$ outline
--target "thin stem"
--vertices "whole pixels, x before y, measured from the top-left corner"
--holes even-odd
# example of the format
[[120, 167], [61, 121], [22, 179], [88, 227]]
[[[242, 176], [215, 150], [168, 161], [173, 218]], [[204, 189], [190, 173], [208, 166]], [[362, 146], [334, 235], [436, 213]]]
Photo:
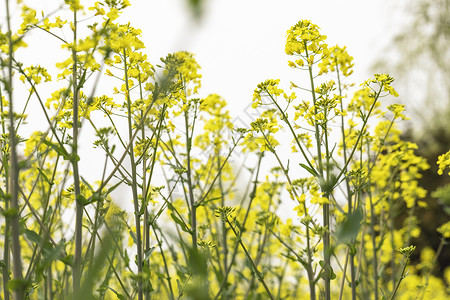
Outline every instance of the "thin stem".
[[[175, 298], [173, 288], [171, 282], [171, 278], [169, 270], [163, 248], [162, 247], [162, 240], [159, 239], [156, 231], [158, 231], [155, 229], [160, 229], [155, 225], [156, 220], [149, 225], [152, 227], [155, 234], [155, 238], [157, 243], [160, 250], [161, 256], [163, 261], [164, 267], [165, 272], [167, 277], [166, 278], [168, 283], [170, 294], [170, 299], [172, 300]], [[163, 235], [162, 234], [161, 230], [159, 230], [161, 235]]]
[[[189, 136], [189, 120], [188, 115], [189, 111], [187, 108], [184, 112], [185, 127], [186, 133], [185, 131], [186, 145], [186, 166], [187, 164], [186, 173], [187, 181], [189, 197], [190, 213], [191, 218], [190, 219], [190, 225], [192, 240], [192, 245], [193, 249], [197, 250], [197, 222], [196, 211], [197, 207], [195, 204], [191, 174], [192, 171], [191, 166], [191, 154], [192, 136]], [[185, 103], [188, 107], [190, 105]]]
[[[308, 264], [306, 269], [308, 277], [310, 292], [310, 300], [316, 300], [314, 272], [313, 269], [313, 254], [311, 250], [310, 231], [308, 223], [305, 224], [306, 232], [306, 243], [307, 243], [306, 247], [308, 259]], [[280, 158], [274, 149], [266, 135], [262, 133], [269, 148], [274, 155], [277, 160], [279, 165], [283, 172], [289, 184], [292, 188], [292, 191], [295, 197], [298, 198], [298, 195], [295, 186], [294, 186], [286, 168], [284, 166]], [[307, 212], [306, 203], [303, 203], [305, 213]]]
[[242, 242], [242, 240], [240, 236], [236, 231], [230, 221], [228, 219], [226, 220], [228, 224], [238, 240], [238, 241], [246, 256], [250, 262], [256, 275], [266, 291], [269, 296], [271, 300], [275, 300], [274, 299], [267, 285], [264, 280], [262, 275], [257, 268], [254, 261], [251, 257], [245, 246]]
[[[137, 178], [136, 165], [134, 159], [134, 149], [132, 141], [128, 151], [131, 165], [132, 184], [131, 184], [133, 199], [134, 210], [135, 218], [136, 236], [137, 258], [137, 262], [138, 274], [142, 274], [143, 269], [142, 262], [143, 264], [141, 229], [140, 218], [141, 214], [140, 211], [138, 195], [137, 190]], [[128, 83], [128, 74], [127, 53], [124, 47], [123, 52], [124, 68], [126, 91], [127, 108], [128, 132], [129, 138], [131, 142], [133, 136], [132, 117], [131, 104], [130, 91]], [[143, 285], [142, 280], [139, 276], [138, 283], [138, 299], [141, 300], [143, 299]]]
[[[8, 285], [9, 287], [10, 271], [10, 218], [5, 218], [4, 240], [3, 257], [3, 261], [4, 265], [3, 270], [3, 295], [5, 300], [9, 300], [10, 296], [9, 290]], [[4, 113], [3, 101], [0, 101], [1, 113], [1, 117], [2, 135], [7, 133], [5, 126]], [[6, 193], [9, 194], [9, 183], [8, 168], [4, 168], [2, 163], [2, 172], [4, 169], [5, 175], [5, 185]], [[4, 211], [8, 211], [10, 205], [9, 201], [5, 201]], [[7, 155], [6, 151], [4, 152], [5, 147], [2, 144], [2, 158]], [[0, 99], [4, 99], [1, 92], [2, 90], [0, 87]]]
[[405, 259], [402, 270], [401, 275], [395, 286], [395, 287], [391, 296], [389, 299], [392, 300], [394, 299], [396, 294], [403, 279], [405, 278], [406, 274], [406, 268], [410, 260], [409, 255], [405, 258]]
[[281, 115], [281, 119], [285, 121], [285, 122], [288, 126], [290, 131], [291, 132], [298, 147], [302, 154], [305, 159], [306, 162], [311, 169], [315, 171], [315, 168], [308, 157], [299, 140], [297, 135], [294, 130], [294, 129], [288, 120], [288, 116], [286, 114], [281, 108], [273, 96], [267, 91], [266, 91], [271, 99], [273, 103], [274, 103]]
[[371, 114], [374, 108], [382, 90], [381, 86], [379, 90], [374, 96], [374, 101], [371, 106], [368, 113], [363, 121], [363, 125], [358, 136], [354, 146], [349, 156], [347, 161], [346, 161], [344, 166], [341, 171], [336, 178], [336, 182], [339, 182], [339, 180], [344, 174], [349, 164], [352, 159], [354, 154], [363, 135], [363, 133], [367, 125], [369, 117]]
[[[374, 294], [374, 300], [378, 300], [378, 260], [377, 256], [376, 233], [375, 228], [376, 222], [373, 199], [370, 187], [367, 191], [369, 200], [370, 208], [370, 218], [371, 238], [373, 253], [372, 263], [373, 265], [373, 274], [374, 288], [373, 286]], [[368, 187], [372, 186], [371, 176], [368, 176]], [[368, 142], [367, 147], [368, 154], [370, 149], [370, 145]], [[370, 170], [368, 174], [370, 175]]]
[[[73, 266], [73, 291], [76, 296], [80, 291], [81, 271], [82, 249], [82, 233], [83, 211], [83, 206], [79, 203], [78, 198], [80, 194], [80, 181], [77, 156], [78, 148], [78, 135], [79, 103], [79, 90], [77, 78], [78, 77], [77, 60], [77, 52], [75, 46], [72, 50], [73, 67], [72, 70], [73, 84], [72, 82], [73, 90], [73, 130], [72, 161], [74, 184], [74, 194], [76, 206], [75, 235], [75, 250]], [[73, 15], [74, 20], [73, 39], [75, 44], [77, 40], [77, 14], [75, 9]]]
[[[331, 300], [331, 291], [330, 278], [329, 274], [331, 269], [330, 262], [330, 231], [329, 225], [330, 221], [329, 210], [329, 204], [323, 204], [323, 225], [325, 229], [323, 236], [323, 247], [324, 263], [324, 267], [326, 274], [324, 277], [325, 285], [325, 300]], [[320, 129], [319, 124], [316, 117], [314, 119], [315, 135], [317, 150], [317, 158], [319, 167], [318, 172], [319, 177], [318, 180], [324, 180], [324, 170], [322, 158], [322, 154], [320, 133]], [[313, 98], [314, 111], [315, 117], [317, 114], [317, 108], [316, 104], [317, 100], [315, 92], [314, 77], [312, 73], [312, 64], [309, 64], [308, 68], [309, 74], [312, 98]], [[304, 43], [306, 57], [309, 57], [306, 41]], [[325, 198], [329, 199], [329, 191], [325, 191], [321, 188], [324, 193]], [[327, 135], [326, 131], [324, 134]], [[327, 174], [328, 177], [328, 171]]]
[[[228, 265], [228, 251], [227, 234], [227, 230], [225, 222], [221, 222], [222, 228], [221, 227], [222, 233], [222, 238], [223, 260], [223, 268], [224, 276]], [[219, 177], [219, 184], [221, 203], [221, 207], [225, 206], [225, 198], [222, 181], [222, 172], [220, 172]], [[216, 151], [217, 163], [217, 167], [219, 171], [221, 168], [220, 154], [219, 151]]]
[[344, 265], [342, 279], [341, 283], [339, 296], [338, 300], [341, 300], [343, 295], [344, 285], [346, 277], [347, 263], [348, 265], [349, 255], [349, 247], [347, 247], [346, 253], [345, 257], [346, 257]]
[[[242, 222], [242, 228], [245, 228], [246, 223], [248, 218], [253, 201], [256, 196], [256, 193], [259, 175], [263, 154], [260, 154], [259, 157], [256, 169], [255, 181], [254, 179], [253, 183], [253, 187], [252, 191], [249, 195], [249, 204], [248, 202], [246, 213]], [[228, 266], [225, 266], [226, 270], [224, 277], [221, 283], [220, 288], [214, 299], [215, 300], [220, 296], [222, 291], [225, 287], [228, 280], [228, 277], [235, 260], [236, 257], [239, 244], [237, 243], [236, 243], [231, 256], [231, 259]]]
[[[343, 148], [343, 156], [345, 163], [347, 160], [347, 148], [345, 130], [344, 113], [344, 107], [342, 99], [343, 98], [342, 87], [340, 78], [339, 65], [335, 57], [336, 73], [337, 73], [338, 85], [340, 99], [341, 117], [341, 128]], [[350, 254], [350, 266], [351, 282], [352, 296], [352, 300], [356, 300], [356, 292], [355, 271], [355, 267], [354, 256]], [[347, 192], [347, 200], [348, 210], [347, 212], [349, 216], [353, 210], [352, 203], [352, 195], [350, 192], [350, 182], [346, 176], [345, 181]], [[345, 175], [348, 170], [346, 165], [344, 169]], [[347, 264], [348, 255], [346, 258], [346, 266]], [[374, 292], [377, 293], [377, 291]], [[377, 298], [374, 299], [377, 300]]]

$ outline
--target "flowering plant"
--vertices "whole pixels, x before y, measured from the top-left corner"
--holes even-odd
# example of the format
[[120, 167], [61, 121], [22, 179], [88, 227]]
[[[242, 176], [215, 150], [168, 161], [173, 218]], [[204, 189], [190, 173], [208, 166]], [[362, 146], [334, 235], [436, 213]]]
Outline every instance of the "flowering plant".
[[[420, 264], [408, 267], [415, 248], [409, 244], [421, 233], [412, 210], [426, 206], [427, 191], [417, 184], [422, 172], [430, 166], [414, 152], [418, 145], [402, 140], [397, 123], [406, 119], [403, 105], [389, 103], [397, 95], [390, 75], [376, 74], [355, 90], [350, 80], [354, 61], [345, 47], [327, 45], [319, 27], [308, 20], [301, 20], [287, 31], [285, 51], [291, 58], [287, 65], [309, 75], [306, 82], [291, 82], [288, 93], [279, 79], [269, 79], [256, 86], [251, 107], [260, 113], [246, 128], [236, 128], [221, 96], [213, 94], [200, 99], [201, 73], [194, 54], [184, 51], [169, 54], [158, 64], [149, 63], [140, 29], [118, 22], [119, 15], [131, 4], [126, 0], [101, 0], [86, 9], [79, 0], [64, 0], [71, 15], [53, 17], [43, 12], [40, 20], [35, 10], [18, 1], [16, 8], [22, 11], [20, 28], [12, 28], [9, 0], [5, 1], [7, 9], [6, 31], [0, 32], [1, 86], [0, 188], [2, 271], [2, 295], [4, 299], [98, 299], [294, 299], [300, 297], [314, 299], [376, 299], [420, 297], [446, 298], [444, 283], [431, 274], [439, 252], [422, 251]], [[58, 72], [39, 65], [24, 65], [17, 50], [25, 47], [29, 32], [42, 32], [57, 40], [68, 56], [56, 65]], [[32, 115], [41, 113], [46, 125], [29, 134], [24, 125], [33, 104]], [[240, 150], [250, 159], [239, 168], [230, 160]], [[450, 164], [447, 153], [438, 159], [440, 174]], [[19, 102], [22, 97], [14, 86], [27, 86], [27, 103]], [[443, 244], [450, 235], [447, 222], [439, 228]], [[396, 213], [404, 206], [410, 211], [404, 220], [396, 220]], [[105, 158], [93, 160], [82, 150], [87, 148]], [[97, 181], [89, 178], [93, 169], [102, 170]], [[105, 92], [99, 87], [100, 80], [110, 80]], [[78, 22], [81, 15], [90, 15], [83, 23]], [[86, 160], [91, 166], [86, 170], [81, 166]], [[48, 85], [57, 86], [48, 93]], [[92, 131], [91, 141], [85, 131]]]

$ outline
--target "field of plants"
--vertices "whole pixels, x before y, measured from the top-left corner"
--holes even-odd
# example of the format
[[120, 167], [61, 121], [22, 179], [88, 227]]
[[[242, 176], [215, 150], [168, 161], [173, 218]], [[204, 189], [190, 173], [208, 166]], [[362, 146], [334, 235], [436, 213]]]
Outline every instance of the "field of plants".
[[[440, 263], [450, 237], [450, 190], [444, 187], [434, 191], [422, 185], [423, 175], [431, 170], [446, 181], [449, 176], [450, 146], [432, 161], [421, 156], [418, 144], [408, 139], [399, 123], [411, 122], [393, 84], [394, 78], [387, 74], [375, 74], [363, 82], [352, 82], [353, 58], [344, 45], [329, 45], [319, 25], [305, 16], [286, 30], [285, 46], [286, 66], [300, 75], [287, 82], [271, 77], [254, 87], [253, 99], [247, 99], [255, 119], [238, 128], [224, 98], [217, 94], [200, 97], [202, 74], [194, 53], [184, 51], [169, 53], [158, 61], [149, 61], [141, 30], [129, 22], [118, 22], [119, 15], [131, 5], [128, 0], [79, 1], [64, 0], [59, 11], [44, 11], [19, 1], [0, 0], [3, 19], [0, 24], [0, 133], [0, 239], [1, 299], [312, 299], [450, 299], [450, 266]], [[22, 49], [43, 46], [28, 43], [29, 36], [36, 32], [57, 42], [67, 55], [62, 59], [55, 58], [52, 66], [23, 64]], [[437, 237], [436, 248], [419, 241], [425, 235], [418, 212], [428, 210], [431, 203], [439, 203], [440, 224], [431, 230]], [[87, 160], [92, 169], [84, 173], [79, 165]], [[85, 132], [92, 132], [95, 138], [89, 139]], [[91, 180], [94, 171], [98, 178]]]

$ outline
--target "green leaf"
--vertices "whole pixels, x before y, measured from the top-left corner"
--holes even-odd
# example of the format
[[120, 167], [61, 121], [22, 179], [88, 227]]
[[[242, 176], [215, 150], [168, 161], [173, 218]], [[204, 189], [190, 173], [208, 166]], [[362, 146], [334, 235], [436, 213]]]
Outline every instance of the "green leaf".
[[23, 279], [11, 279], [8, 283], [8, 288], [12, 290], [26, 290], [26, 289], [31, 283], [30, 281]]
[[106, 194], [108, 195], [109, 194], [115, 190], [115, 189], [121, 185], [124, 180], [123, 180], [119, 181], [119, 182], [108, 189]]
[[313, 169], [306, 165], [302, 163], [300, 163], [298, 164], [302, 167], [315, 177], [319, 177], [318, 173]]
[[73, 260], [74, 258], [73, 254], [70, 254], [60, 259], [60, 261], [69, 266], [73, 266]]
[[172, 212], [171, 214], [170, 214], [172, 218], [177, 224], [181, 226], [181, 228], [184, 232], [191, 233], [185, 222], [179, 218]]
[[[50, 247], [49, 249], [45, 249], [44, 252], [43, 260], [43, 264], [47, 266], [50, 266], [51, 263], [56, 260], [60, 260], [62, 256], [63, 256], [65, 252], [64, 250], [65, 246], [64, 243], [60, 243], [55, 247]], [[51, 244], [49, 243], [47, 244], [51, 246]]]
[[37, 168], [37, 169], [40, 174], [44, 179], [44, 181], [48, 183], [49, 185], [53, 185], [54, 183], [51, 181], [49, 179], [42, 170], [41, 168]]
[[155, 249], [155, 247], [151, 247], [148, 251], [145, 252], [144, 257], [143, 259], [145, 260], [149, 259], [149, 258], [154, 251]]
[[131, 230], [129, 230], [129, 233], [132, 238], [134, 243], [137, 245], [137, 239], [133, 231]]
[[50, 147], [54, 150], [66, 160], [71, 160], [71, 156], [64, 147], [60, 145], [44, 139], [43, 142], [45, 144]]
[[5, 217], [6, 218], [13, 218], [17, 216], [18, 214], [18, 210], [14, 208], [10, 208], [6, 210], [1, 211], [3, 212], [2, 213]]
[[347, 213], [347, 217], [339, 226], [337, 232], [337, 237], [340, 242], [345, 243], [349, 242], [355, 238], [358, 234], [360, 230], [361, 224], [361, 222], [363, 218], [363, 213], [361, 209], [357, 209], [348, 214]]
[[31, 230], [26, 229], [24, 233], [27, 239], [36, 244], [40, 244], [41, 240], [41, 237], [35, 232]]
[[183, 288], [179, 280], [180, 279], [176, 279], [177, 287], [179, 295], [179, 298], [183, 296]]
[[82, 194], [78, 194], [76, 199], [78, 203], [82, 206], [85, 206], [89, 204], [89, 202]]
[[321, 278], [325, 280], [328, 279], [333, 280], [337, 277], [332, 268], [331, 265], [326, 266], [324, 261], [320, 259], [319, 264], [322, 267], [323, 271], [321, 275]]

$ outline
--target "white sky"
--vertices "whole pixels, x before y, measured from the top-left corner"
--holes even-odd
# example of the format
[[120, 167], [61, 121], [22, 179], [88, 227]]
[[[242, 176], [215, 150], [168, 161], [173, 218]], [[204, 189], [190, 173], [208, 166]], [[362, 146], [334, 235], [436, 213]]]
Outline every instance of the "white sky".
[[279, 78], [288, 86], [290, 80], [296, 80], [299, 71], [293, 72], [287, 65], [288, 56], [284, 54], [285, 36], [288, 29], [302, 19], [310, 19], [322, 28], [322, 33], [328, 36], [328, 44], [333, 45], [347, 46], [350, 55], [354, 56], [355, 68], [354, 81], [358, 83], [370, 77], [369, 67], [385, 45], [387, 37], [385, 32], [394, 21], [387, 19], [394, 14], [389, 12], [387, 1], [347, 0], [321, 0], [315, 1], [293, 0], [209, 0], [203, 21], [197, 26], [193, 23], [184, 0], [166, 0], [164, 1], [136, 1], [123, 15], [124, 20], [131, 18], [133, 25], [143, 31], [142, 37], [147, 46], [152, 63], [156, 63], [168, 53], [185, 49], [196, 54], [196, 58], [202, 68], [202, 94], [217, 93], [226, 99], [230, 105], [231, 112], [238, 113], [251, 102], [253, 91], [258, 83], [270, 78]]
[[[299, 84], [303, 76], [299, 70], [293, 70], [287, 66], [288, 56], [284, 53], [286, 31], [301, 19], [310, 19], [322, 28], [322, 33], [328, 36], [328, 44], [346, 46], [350, 55], [354, 56], [355, 70], [352, 80], [358, 84], [371, 76], [370, 66], [386, 45], [393, 30], [390, 25], [398, 24], [398, 20], [390, 19], [394, 14], [390, 13], [387, 1], [345, 0], [308, 1], [298, 0], [210, 0], [206, 8], [205, 17], [199, 25], [193, 22], [184, 0], [167, 0], [165, 1], [136, 1], [122, 16], [123, 21], [131, 18], [133, 26], [142, 29], [142, 38], [146, 45], [152, 63], [157, 64], [160, 58], [171, 52], [186, 50], [194, 53], [201, 67], [202, 81], [201, 97], [211, 93], [217, 93], [226, 99], [233, 116], [246, 124], [236, 124], [240, 127], [248, 127], [252, 119], [251, 102], [254, 89], [258, 83], [270, 78], [281, 79], [282, 85], [287, 89], [291, 80]], [[289, 144], [285, 153], [289, 155]]]
[[[229, 104], [229, 109], [234, 117], [238, 117], [247, 111], [252, 99], [253, 91], [258, 83], [270, 78], [281, 79], [282, 87], [288, 89], [290, 80], [302, 86], [302, 72], [288, 67], [287, 62], [289, 58], [284, 52], [285, 36], [288, 29], [302, 19], [308, 19], [321, 27], [321, 32], [328, 36], [328, 45], [347, 46], [348, 53], [354, 57], [354, 74], [350, 80], [358, 84], [372, 76], [369, 66], [381, 55], [394, 30], [393, 26], [400, 23], [402, 14], [393, 10], [393, 5], [387, 0], [317, 0], [313, 1], [299, 0], [204, 0], [206, 4], [204, 17], [201, 23], [194, 22], [185, 0], [130, 0], [131, 5], [118, 20], [122, 23], [131, 22], [131, 25], [142, 30], [142, 39], [147, 47], [146, 51], [153, 65], [160, 63], [160, 58], [175, 51], [186, 50], [194, 53], [201, 67], [202, 81], [201, 97], [214, 93], [221, 95]], [[61, 51], [59, 41], [40, 31], [31, 33], [26, 40], [30, 46], [17, 58], [23, 61], [24, 65], [39, 64], [49, 68], [55, 64], [67, 58], [67, 51]], [[42, 10], [47, 14], [53, 11], [63, 1], [47, 0], [24, 1], [38, 11]], [[12, 12], [17, 25], [20, 24], [20, 12], [16, 10]], [[50, 97], [50, 93], [56, 89], [53, 81], [43, 99]], [[85, 8], [95, 1], [81, 1]], [[1, 24], [4, 24], [4, 9], [0, 13]], [[59, 81], [58, 88], [63, 86], [67, 83]], [[104, 82], [111, 78], [103, 77]]]
[[[228, 102], [233, 117], [238, 117], [249, 125], [248, 107], [251, 103], [253, 92], [257, 84], [266, 79], [273, 78], [281, 79], [282, 86], [287, 89], [291, 80], [301, 85], [301, 71], [289, 68], [287, 64], [288, 56], [284, 54], [285, 36], [288, 29], [302, 19], [309, 19], [322, 28], [321, 32], [328, 36], [328, 45], [347, 46], [348, 53], [353, 56], [355, 65], [352, 81], [359, 83], [372, 76], [369, 69], [374, 60], [380, 56], [394, 30], [393, 25], [400, 23], [401, 12], [393, 12], [388, 0], [308, 0], [211, 0], [207, 2], [204, 18], [200, 24], [194, 23], [184, 0], [130, 0], [132, 6], [126, 9], [119, 20], [122, 24], [130, 21], [131, 25], [142, 30], [142, 37], [152, 64], [159, 64], [159, 58], [176, 51], [185, 50], [195, 53], [197, 60], [201, 67], [202, 81], [201, 97], [216, 92]], [[32, 34], [28, 41], [30, 45], [39, 45], [25, 56], [17, 58], [29, 64], [50, 66], [66, 58], [67, 53], [61, 52], [59, 44], [54, 38], [43, 39], [41, 34]], [[81, 173], [86, 179], [100, 179], [102, 164], [96, 168], [92, 168], [92, 160], [81, 159], [80, 163]], [[51, 0], [27, 1], [35, 9], [51, 12], [57, 1]], [[89, 146], [85, 149], [81, 144], [82, 158], [91, 156]], [[56, 89], [53, 82], [44, 99], [49, 98], [51, 92]], [[3, 25], [4, 9], [0, 11], [1, 22]], [[35, 121], [30, 113], [29, 125]], [[44, 126], [43, 119], [36, 120]], [[15, 11], [15, 17], [19, 16], [20, 12]], [[29, 129], [36, 129], [32, 124]]]

